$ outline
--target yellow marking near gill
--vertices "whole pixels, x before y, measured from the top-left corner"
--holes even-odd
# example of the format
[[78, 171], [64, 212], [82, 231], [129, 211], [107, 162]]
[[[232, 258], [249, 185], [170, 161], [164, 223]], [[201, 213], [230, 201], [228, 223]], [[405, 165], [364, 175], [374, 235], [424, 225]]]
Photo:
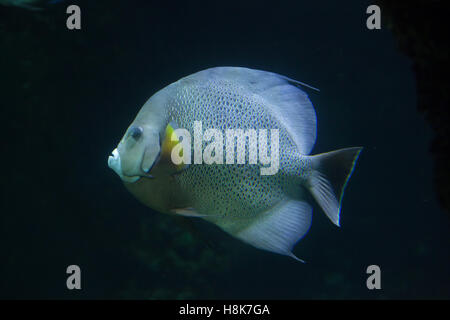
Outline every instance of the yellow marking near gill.
[[[185, 166], [184, 164], [174, 165], [171, 159], [171, 154], [173, 147], [180, 143], [179, 139], [176, 135], [175, 130], [169, 123], [166, 128], [165, 133], [165, 137], [162, 143], [161, 150], [161, 159], [165, 159], [164, 160], [169, 162], [177, 168], [178, 170], [182, 170]], [[180, 155], [181, 157], [183, 154], [183, 150], [181, 150]], [[172, 140], [172, 138], [173, 137], [176, 139]]]

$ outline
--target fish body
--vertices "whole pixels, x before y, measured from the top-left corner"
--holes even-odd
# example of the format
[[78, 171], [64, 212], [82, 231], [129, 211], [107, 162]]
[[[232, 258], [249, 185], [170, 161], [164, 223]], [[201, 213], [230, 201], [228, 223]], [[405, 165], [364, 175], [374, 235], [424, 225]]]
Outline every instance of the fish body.
[[[299, 88], [304, 84], [274, 73], [237, 67], [219, 67], [202, 71], [181, 79], [163, 89], [150, 98], [142, 108], [108, 161], [110, 167], [118, 173], [129, 190], [143, 203], [161, 212], [199, 217], [215, 224], [233, 236], [258, 248], [290, 256], [299, 260], [292, 252], [294, 244], [308, 232], [311, 222], [312, 210], [309, 193], [313, 196], [334, 224], [339, 225], [340, 203], [345, 185], [352, 171], [361, 148], [350, 148], [313, 156], [309, 155], [316, 139], [316, 117], [314, 109], [306, 93]], [[204, 136], [210, 127], [224, 134], [195, 141], [193, 150], [184, 145], [182, 151], [193, 160], [185, 162], [182, 169], [173, 163], [173, 158], [169, 158], [164, 145], [173, 140], [173, 132], [169, 135], [166, 128], [182, 128], [194, 136], [200, 131]], [[229, 130], [242, 130], [247, 136], [244, 145], [244, 157], [239, 161], [239, 141], [228, 135]], [[213, 163], [206, 163], [206, 148], [223, 137], [227, 147], [220, 143], [215, 145]], [[266, 154], [277, 155], [270, 164], [252, 161]], [[226, 154], [227, 164], [220, 160], [222, 152]], [[262, 153], [260, 148], [265, 140], [266, 147]]]

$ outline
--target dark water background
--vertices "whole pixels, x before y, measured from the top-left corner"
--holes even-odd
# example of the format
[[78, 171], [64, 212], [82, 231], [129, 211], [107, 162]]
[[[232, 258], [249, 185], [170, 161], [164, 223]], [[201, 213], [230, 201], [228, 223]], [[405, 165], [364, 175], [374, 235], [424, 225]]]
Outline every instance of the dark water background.
[[[151, 299], [215, 298], [328, 299], [450, 298], [450, 218], [438, 206], [431, 185], [432, 164], [428, 151], [432, 133], [416, 109], [415, 81], [410, 61], [398, 52], [395, 40], [384, 23], [378, 32], [365, 28], [367, 2], [307, 1], [287, 3], [278, 0], [269, 6], [260, 2], [214, 2], [196, 4], [189, 2], [117, 1], [75, 1], [82, 9], [82, 31], [68, 31], [65, 26], [65, 5], [58, 5], [40, 12], [0, 7], [0, 37], [1, 103], [3, 135], [2, 162], [3, 185], [0, 233], [0, 298], [128, 298]], [[183, 219], [156, 213], [140, 204], [125, 190], [116, 174], [107, 167], [107, 158], [142, 105], [156, 91], [186, 75], [213, 66], [242, 66], [276, 72], [321, 88], [321, 93], [309, 91], [318, 119], [318, 138], [313, 154], [351, 146], [365, 146], [344, 197], [340, 228], [335, 227], [316, 206], [310, 231], [293, 251], [308, 263], [302, 264], [288, 258], [255, 249], [229, 237], [211, 225], [194, 220], [195, 233]], [[73, 264], [80, 265], [82, 272], [82, 291], [66, 290], [66, 267]], [[366, 267], [372, 264], [380, 265], [382, 290], [369, 291], [366, 287]]]

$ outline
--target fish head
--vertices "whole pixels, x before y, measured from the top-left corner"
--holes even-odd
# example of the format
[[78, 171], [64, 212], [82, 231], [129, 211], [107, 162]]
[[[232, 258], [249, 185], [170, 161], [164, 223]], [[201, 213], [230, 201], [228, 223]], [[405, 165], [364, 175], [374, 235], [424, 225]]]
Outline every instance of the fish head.
[[[166, 151], [170, 150], [170, 143], [161, 139], [167, 139], [168, 135], [160, 132], [151, 125], [145, 125], [134, 122], [127, 130], [117, 147], [113, 150], [112, 154], [108, 159], [108, 166], [117, 173], [124, 183], [125, 186], [139, 201], [153, 209], [162, 212], [168, 212], [175, 207], [188, 207], [190, 203], [188, 198], [176, 183], [172, 175], [173, 170], [180, 168], [168, 162]], [[172, 132], [170, 125], [166, 131], [170, 133]]]
[[133, 123], [127, 130], [117, 147], [108, 158], [108, 166], [115, 171], [124, 182], [134, 183], [142, 177], [153, 178], [150, 172], [154, 166], [158, 161], [161, 149], [161, 143], [159, 131], [151, 126], [137, 123]]

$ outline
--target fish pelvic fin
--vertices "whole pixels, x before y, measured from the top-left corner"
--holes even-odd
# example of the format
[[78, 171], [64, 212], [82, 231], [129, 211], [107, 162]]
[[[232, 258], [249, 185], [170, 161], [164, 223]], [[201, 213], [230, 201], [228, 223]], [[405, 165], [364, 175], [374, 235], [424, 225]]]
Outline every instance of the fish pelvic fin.
[[341, 203], [346, 185], [353, 171], [359, 155], [362, 149], [361, 147], [352, 147], [315, 155], [309, 157], [312, 163], [312, 172], [306, 182], [306, 186], [327, 216], [335, 225], [340, 226], [340, 219]]
[[203, 218], [201, 217], [206, 217], [209, 215], [198, 213], [194, 208], [190, 207], [185, 207], [187, 208], [178, 208], [170, 210], [171, 213], [182, 216], [191, 217], [198, 217]]

